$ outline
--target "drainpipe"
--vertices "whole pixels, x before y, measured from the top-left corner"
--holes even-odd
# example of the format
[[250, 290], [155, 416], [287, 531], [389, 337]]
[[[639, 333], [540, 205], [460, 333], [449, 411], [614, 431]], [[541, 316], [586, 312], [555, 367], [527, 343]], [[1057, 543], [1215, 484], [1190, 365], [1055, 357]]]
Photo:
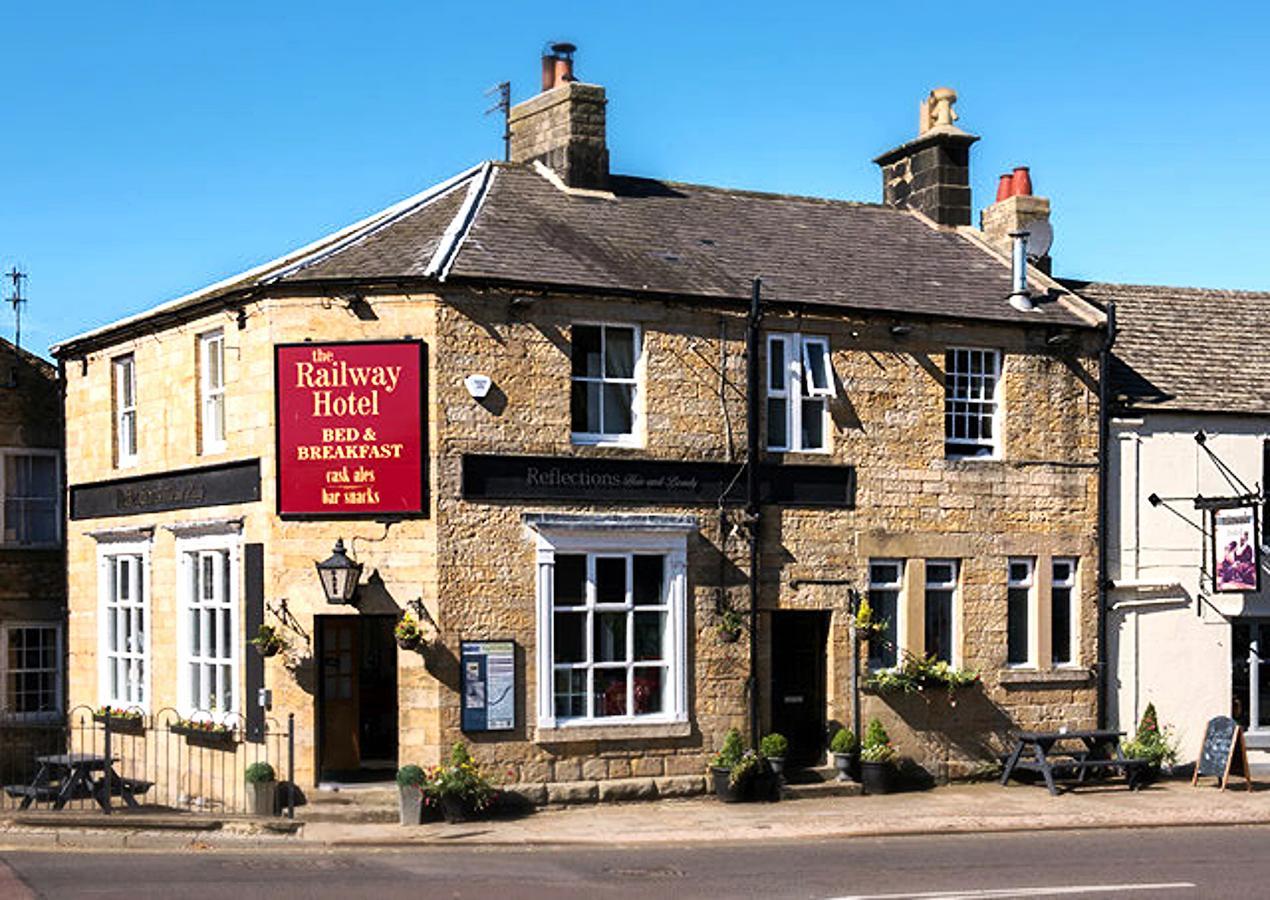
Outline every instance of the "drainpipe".
[[755, 278], [752, 284], [752, 294], [746, 334], [747, 374], [746, 408], [747, 426], [747, 519], [749, 539], [749, 615], [750, 621], [749, 672], [747, 680], [750, 741], [752, 747], [757, 747], [759, 740], [758, 693], [757, 684], [759, 618], [758, 614], [760, 549], [759, 460], [761, 452], [760, 419], [760, 367], [761, 279]]
[[1107, 728], [1107, 617], [1109, 577], [1107, 572], [1108, 558], [1108, 493], [1110, 412], [1109, 408], [1110, 388], [1110, 363], [1111, 351], [1117, 335], [1115, 302], [1109, 302], [1107, 308], [1107, 337], [1100, 352], [1099, 403], [1099, 419], [1098, 552], [1097, 688], [1096, 708], [1098, 728]]

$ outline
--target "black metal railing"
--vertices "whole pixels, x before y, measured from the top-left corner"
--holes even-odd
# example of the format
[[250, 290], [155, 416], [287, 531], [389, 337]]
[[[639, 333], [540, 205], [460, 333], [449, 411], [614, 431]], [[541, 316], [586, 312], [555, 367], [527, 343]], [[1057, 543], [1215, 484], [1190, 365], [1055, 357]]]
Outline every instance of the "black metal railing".
[[[183, 717], [171, 708], [150, 715], [126, 712], [120, 715], [105, 715], [86, 706], [70, 710], [63, 722], [37, 722], [0, 716], [0, 810], [19, 808], [25, 801], [31, 809], [91, 809], [107, 812], [118, 808], [126, 789], [142, 808], [244, 815], [256, 811], [244, 775], [253, 763], [268, 763], [277, 774], [274, 808], [294, 818], [294, 716], [289, 714], [284, 724], [267, 718], [263, 732], [248, 742], [243, 722], [235, 717], [209, 728], [210, 716]], [[81, 790], [58, 796], [55, 790], [25, 791], [33, 786], [42, 769], [41, 759], [63, 755], [99, 758], [113, 763], [95, 772], [92, 791]], [[104, 810], [99, 798], [111, 798]]]

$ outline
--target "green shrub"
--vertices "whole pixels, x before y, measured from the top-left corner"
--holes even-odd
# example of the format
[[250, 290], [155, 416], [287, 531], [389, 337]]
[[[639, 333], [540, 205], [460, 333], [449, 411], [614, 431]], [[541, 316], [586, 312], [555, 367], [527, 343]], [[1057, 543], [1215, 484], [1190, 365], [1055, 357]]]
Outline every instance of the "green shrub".
[[744, 751], [744, 745], [739, 730], [731, 728], [725, 736], [722, 748], [714, 756], [711, 761], [711, 767], [731, 768], [741, 761]]
[[408, 764], [399, 769], [396, 776], [396, 781], [398, 785], [403, 787], [412, 786], [421, 786], [425, 779], [425, 774], [422, 768], [417, 765], [412, 764]]
[[762, 755], [769, 758], [784, 758], [788, 752], [789, 743], [787, 739], [782, 735], [778, 733], [772, 733], [763, 737], [760, 742], [759, 748]]
[[862, 744], [860, 756], [861, 760], [867, 762], [889, 762], [895, 755], [895, 750], [890, 742], [890, 738], [880, 720], [873, 718], [868, 724]]
[[276, 773], [273, 767], [267, 762], [257, 762], [248, 766], [245, 771], [245, 778], [248, 783], [263, 783], [276, 781]]
[[845, 728], [839, 728], [833, 736], [830, 745], [831, 752], [838, 754], [850, 754], [856, 752], [858, 745], [854, 733]]

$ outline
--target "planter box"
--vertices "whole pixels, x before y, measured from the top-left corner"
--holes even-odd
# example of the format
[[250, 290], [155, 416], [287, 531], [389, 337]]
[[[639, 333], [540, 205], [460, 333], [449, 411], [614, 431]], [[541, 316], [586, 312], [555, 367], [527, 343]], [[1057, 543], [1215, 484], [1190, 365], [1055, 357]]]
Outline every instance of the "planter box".
[[277, 815], [277, 781], [268, 781], [266, 782], [247, 782], [246, 787], [250, 814], [255, 816], [270, 817]]
[[423, 803], [423, 795], [418, 786], [410, 785], [398, 785], [399, 803], [399, 819], [401, 825], [418, 825], [422, 823]]
[[112, 733], [132, 735], [143, 735], [147, 729], [143, 718], [136, 718], [113, 716], [108, 716], [93, 714], [93, 721], [99, 723], [108, 724]]
[[233, 752], [238, 742], [235, 732], [211, 732], [185, 726], [174, 725], [169, 728], [171, 733], [184, 736], [188, 745]]

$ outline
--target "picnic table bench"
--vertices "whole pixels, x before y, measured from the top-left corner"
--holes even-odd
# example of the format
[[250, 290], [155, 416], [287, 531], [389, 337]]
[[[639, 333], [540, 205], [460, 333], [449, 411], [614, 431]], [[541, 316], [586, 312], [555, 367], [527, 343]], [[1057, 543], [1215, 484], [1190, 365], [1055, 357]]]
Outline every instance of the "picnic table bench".
[[153, 786], [152, 782], [121, 777], [114, 769], [113, 761], [94, 754], [55, 754], [35, 757], [40, 767], [30, 785], [4, 785], [4, 792], [15, 799], [21, 798], [20, 809], [26, 810], [35, 802], [52, 803], [54, 809], [59, 810], [72, 800], [93, 799], [109, 813], [112, 797], [121, 797], [129, 807], [138, 807], [136, 795], [143, 794]]
[[[1035, 772], [1041, 774], [1050, 793], [1058, 795], [1056, 779], [1075, 774], [1075, 784], [1083, 784], [1089, 773], [1107, 772], [1125, 775], [1128, 786], [1132, 791], [1141, 787], [1148, 764], [1143, 760], [1125, 758], [1120, 747], [1120, 740], [1124, 732], [1104, 730], [1061, 730], [1054, 732], [1020, 732], [1017, 736], [1015, 746], [1005, 759], [1001, 782], [1004, 787], [1019, 772]], [[1030, 748], [1031, 759], [1024, 758]]]

